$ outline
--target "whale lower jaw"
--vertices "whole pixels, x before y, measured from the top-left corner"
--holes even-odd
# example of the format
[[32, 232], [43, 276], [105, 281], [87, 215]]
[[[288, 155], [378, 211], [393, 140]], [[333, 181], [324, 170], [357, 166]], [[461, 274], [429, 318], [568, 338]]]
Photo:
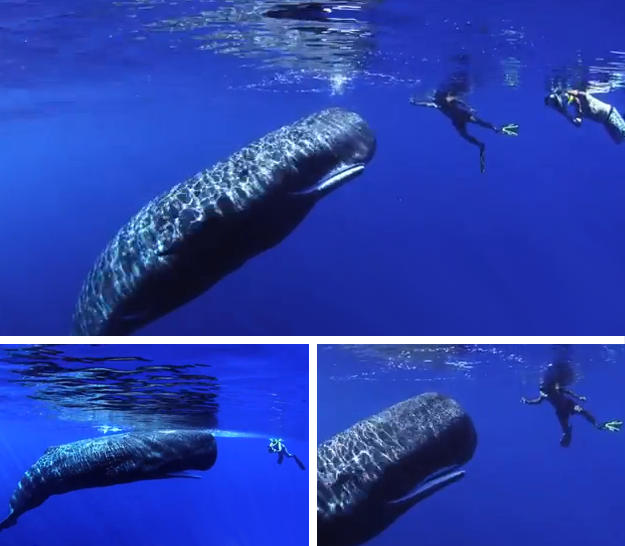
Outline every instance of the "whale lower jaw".
[[341, 165], [332, 171], [313, 186], [304, 190], [291, 193], [294, 195], [304, 195], [315, 194], [324, 195], [335, 189], [339, 186], [361, 175], [365, 169], [365, 163], [357, 163], [349, 165]]

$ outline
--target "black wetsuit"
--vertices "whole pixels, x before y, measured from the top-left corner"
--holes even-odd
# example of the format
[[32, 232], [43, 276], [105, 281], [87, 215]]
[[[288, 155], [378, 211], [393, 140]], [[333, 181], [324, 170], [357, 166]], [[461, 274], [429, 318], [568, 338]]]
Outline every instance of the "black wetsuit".
[[538, 403], [545, 398], [554, 408], [563, 433], [560, 444], [565, 447], [570, 445], [572, 437], [572, 428], [569, 422], [571, 416], [578, 414], [582, 416], [596, 428], [597, 422], [594, 416], [577, 403], [573, 398], [581, 398], [572, 391], [563, 387], [554, 386], [546, 390], [541, 390], [541, 397], [536, 400], [529, 400], [525, 403]]
[[572, 437], [572, 427], [569, 422], [571, 416], [577, 414], [582, 416], [598, 430], [606, 430], [614, 432], [620, 431], [623, 422], [618, 420], [609, 421], [602, 423], [598, 423], [593, 415], [577, 403], [572, 399], [577, 399], [581, 401], [585, 400], [585, 397], [579, 396], [569, 389], [552, 383], [542, 384], [540, 390], [540, 395], [538, 398], [529, 400], [522, 397], [521, 401], [526, 404], [538, 404], [546, 399], [554, 408], [563, 433], [560, 442], [563, 447], [569, 447]]
[[462, 137], [468, 142], [479, 147], [480, 153], [480, 170], [484, 173], [484, 160], [485, 144], [467, 132], [467, 123], [473, 123], [479, 126], [492, 130], [497, 133], [501, 133], [503, 131], [491, 123], [483, 120], [477, 116], [474, 109], [461, 99], [449, 93], [442, 91], [437, 91], [432, 102], [411, 100], [412, 105], [435, 107], [451, 120], [454, 127]]
[[529, 400], [525, 398], [520, 399], [524, 404], [540, 404], [543, 400], [547, 400], [555, 410], [562, 432], [560, 443], [563, 447], [569, 447], [572, 437], [572, 427], [569, 422], [570, 417], [577, 414], [582, 416], [598, 430], [619, 431], [622, 425], [622, 421], [614, 420], [598, 424], [594, 416], [575, 401], [586, 401], [585, 397], [576, 394], [566, 386], [571, 384], [575, 379], [575, 374], [571, 362], [571, 345], [557, 345], [553, 347], [557, 352], [552, 362], [545, 369], [539, 389], [540, 394], [538, 398]]
[[451, 120], [454, 127], [465, 140], [479, 147], [482, 152], [484, 150], [485, 144], [468, 133], [467, 128], [467, 123], [472, 123], [499, 133], [500, 129], [493, 124], [483, 120], [476, 116], [474, 111], [466, 102], [456, 97], [444, 96], [436, 96], [434, 101], [443, 114]]

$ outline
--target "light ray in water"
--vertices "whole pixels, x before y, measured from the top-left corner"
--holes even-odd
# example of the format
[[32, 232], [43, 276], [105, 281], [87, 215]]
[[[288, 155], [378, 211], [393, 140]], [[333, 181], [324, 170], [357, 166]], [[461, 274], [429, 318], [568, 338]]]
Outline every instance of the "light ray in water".
[[216, 437], [243, 438], [261, 438], [265, 439], [268, 438], [268, 435], [264, 434], [236, 431], [213, 429], [212, 434]]
[[[241, 438], [260, 438], [265, 439], [269, 438], [269, 435], [265, 434], [228, 430], [215, 429], [210, 432], [216, 437]], [[112, 425], [100, 425], [93, 427], [103, 434], [111, 433], [126, 432], [130, 431], [131, 427], [122, 428]]]

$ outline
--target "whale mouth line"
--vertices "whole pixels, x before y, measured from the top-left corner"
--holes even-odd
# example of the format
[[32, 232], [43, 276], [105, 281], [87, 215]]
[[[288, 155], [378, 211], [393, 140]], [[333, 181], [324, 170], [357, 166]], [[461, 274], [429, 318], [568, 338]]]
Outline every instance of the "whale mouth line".
[[430, 496], [448, 485], [457, 481], [464, 477], [465, 471], [457, 464], [453, 464], [439, 469], [427, 476], [420, 482], [408, 493], [399, 498], [389, 500], [389, 505], [395, 505], [409, 503], [415, 503]]
[[291, 192], [292, 195], [326, 194], [343, 184], [359, 176], [365, 169], [365, 163], [361, 162], [355, 163], [341, 164], [335, 168], [313, 185], [303, 190]]

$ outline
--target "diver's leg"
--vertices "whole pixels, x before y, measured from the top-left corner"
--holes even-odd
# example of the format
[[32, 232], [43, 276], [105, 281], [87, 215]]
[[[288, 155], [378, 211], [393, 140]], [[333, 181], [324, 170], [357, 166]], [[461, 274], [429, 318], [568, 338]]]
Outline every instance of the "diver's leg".
[[612, 108], [610, 114], [604, 125], [609, 135], [616, 144], [622, 144], [625, 140], [625, 122], [619, 112], [613, 107]]
[[479, 126], [489, 129], [493, 130], [495, 132], [501, 132], [499, 131], [501, 130], [491, 123], [483, 120], [480, 118], [474, 115], [472, 115], [470, 121], [474, 123]]
[[559, 444], [563, 447], [567, 447], [570, 445], [572, 438], [572, 428], [569, 422], [569, 414], [558, 413], [557, 416], [563, 433]]
[[466, 122], [454, 122], [453, 124], [455, 128], [462, 137], [464, 139], [470, 143], [479, 147], [480, 151], [480, 170], [483, 174], [484, 170], [484, 158], [485, 144], [480, 141], [471, 135], [467, 131]]
[[574, 410], [573, 408], [574, 413], [580, 415], [586, 419], [591, 424], [596, 427], [597, 426], [597, 422], [594, 416], [580, 405], [575, 405]]
[[277, 463], [280, 464], [282, 464], [284, 459], [284, 453], [281, 451], [280, 453], [279, 451]]

